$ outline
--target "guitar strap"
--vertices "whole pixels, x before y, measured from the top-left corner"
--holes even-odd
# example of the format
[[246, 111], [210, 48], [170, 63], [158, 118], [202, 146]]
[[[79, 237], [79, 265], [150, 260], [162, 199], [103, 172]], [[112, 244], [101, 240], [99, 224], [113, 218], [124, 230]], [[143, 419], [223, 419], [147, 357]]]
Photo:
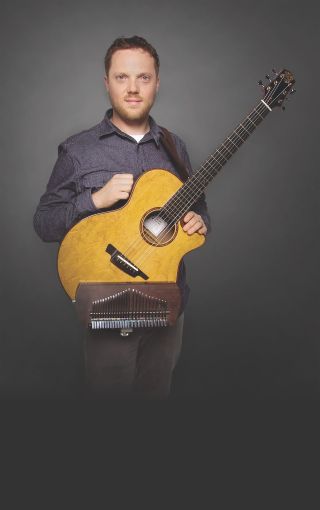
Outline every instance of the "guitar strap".
[[160, 139], [166, 151], [178, 172], [183, 182], [185, 182], [189, 178], [189, 174], [184, 163], [178, 154], [173, 138], [169, 131], [165, 127], [161, 127], [162, 132], [161, 133]]

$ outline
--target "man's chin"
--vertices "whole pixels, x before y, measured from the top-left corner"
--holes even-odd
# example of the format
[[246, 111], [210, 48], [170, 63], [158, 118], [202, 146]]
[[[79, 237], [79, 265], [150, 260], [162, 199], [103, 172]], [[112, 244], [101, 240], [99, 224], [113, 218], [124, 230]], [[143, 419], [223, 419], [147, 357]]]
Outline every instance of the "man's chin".
[[149, 115], [149, 111], [147, 112], [128, 112], [123, 118], [123, 120], [134, 122], [141, 122], [145, 121], [148, 117]]
[[129, 110], [125, 109], [114, 109], [119, 117], [124, 121], [127, 122], [143, 122], [149, 117], [149, 113], [150, 109], [144, 109], [143, 111], [133, 110], [135, 109]]

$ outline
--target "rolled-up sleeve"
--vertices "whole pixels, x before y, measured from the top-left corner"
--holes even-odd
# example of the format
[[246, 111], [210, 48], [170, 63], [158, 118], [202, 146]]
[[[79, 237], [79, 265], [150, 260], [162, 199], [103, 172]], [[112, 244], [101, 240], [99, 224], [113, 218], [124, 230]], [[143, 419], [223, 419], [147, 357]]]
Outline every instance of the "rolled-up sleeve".
[[48, 242], [61, 241], [67, 232], [76, 221], [92, 213], [97, 211], [93, 202], [90, 188], [83, 191], [79, 190], [79, 182], [74, 162], [66, 144], [60, 144], [58, 148], [58, 158], [56, 162], [45, 192], [42, 196], [38, 206], [34, 215], [34, 226], [35, 230], [41, 239]]

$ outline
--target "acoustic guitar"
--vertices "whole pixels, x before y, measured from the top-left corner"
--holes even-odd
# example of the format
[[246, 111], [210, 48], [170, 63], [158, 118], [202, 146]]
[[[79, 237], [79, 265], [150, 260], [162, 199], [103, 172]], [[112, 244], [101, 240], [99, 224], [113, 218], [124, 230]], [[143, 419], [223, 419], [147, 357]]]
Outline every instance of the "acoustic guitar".
[[143, 283], [176, 283], [179, 264], [184, 255], [204, 244], [205, 237], [197, 233], [188, 236], [182, 229], [181, 220], [204, 191], [208, 185], [237, 150], [245, 142], [255, 129], [274, 108], [281, 105], [288, 94], [296, 92], [293, 88], [295, 81], [291, 72], [284, 69], [271, 79], [267, 74], [268, 81], [265, 86], [260, 82], [264, 92], [263, 97], [251, 112], [224, 141], [204, 162], [198, 170], [184, 183], [177, 177], [165, 169], [153, 169], [146, 172], [137, 179], [132, 189], [129, 199], [123, 207], [113, 211], [97, 213], [83, 219], [70, 229], [61, 243], [58, 255], [58, 272], [63, 287], [72, 300], [75, 300], [77, 289], [81, 283]]

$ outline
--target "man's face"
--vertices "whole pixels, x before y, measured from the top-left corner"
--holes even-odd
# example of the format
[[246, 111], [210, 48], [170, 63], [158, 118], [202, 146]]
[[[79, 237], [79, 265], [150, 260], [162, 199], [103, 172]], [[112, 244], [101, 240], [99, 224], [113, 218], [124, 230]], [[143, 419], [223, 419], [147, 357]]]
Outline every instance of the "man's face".
[[156, 73], [153, 56], [138, 47], [137, 49], [130, 49], [118, 50], [112, 55], [111, 64], [108, 75], [105, 78], [105, 83], [115, 115], [119, 117], [122, 121], [130, 123], [144, 121], [148, 116], [150, 110], [155, 100], [159, 85], [159, 79]]

